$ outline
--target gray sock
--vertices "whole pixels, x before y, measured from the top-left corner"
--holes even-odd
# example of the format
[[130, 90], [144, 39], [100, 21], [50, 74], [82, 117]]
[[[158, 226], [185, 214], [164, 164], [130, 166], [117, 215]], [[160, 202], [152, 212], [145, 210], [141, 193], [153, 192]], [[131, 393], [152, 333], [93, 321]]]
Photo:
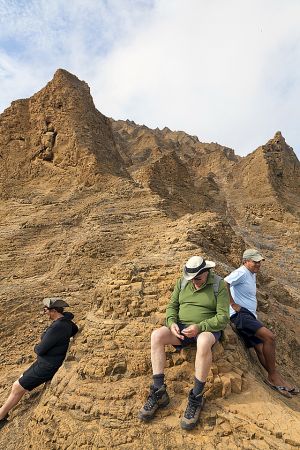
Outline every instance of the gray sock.
[[194, 396], [198, 396], [198, 395], [202, 394], [203, 390], [204, 390], [205, 382], [203, 382], [199, 380], [195, 377], [194, 379], [194, 383], [193, 392]]
[[157, 375], [153, 375], [153, 384], [155, 389], [157, 390], [163, 386], [164, 385], [164, 381], [165, 375], [163, 374], [155, 374]]

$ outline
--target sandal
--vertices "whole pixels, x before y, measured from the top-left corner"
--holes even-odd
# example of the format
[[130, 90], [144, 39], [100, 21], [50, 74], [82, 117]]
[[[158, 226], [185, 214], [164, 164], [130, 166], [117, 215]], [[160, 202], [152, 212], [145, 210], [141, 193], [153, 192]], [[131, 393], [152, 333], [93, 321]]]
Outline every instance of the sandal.
[[271, 384], [268, 380], [264, 380], [265, 383], [274, 390], [275, 390], [284, 396], [290, 398], [292, 397], [292, 393], [290, 389], [284, 386], [279, 386]]
[[288, 389], [288, 392], [292, 394], [292, 395], [296, 395], [299, 394], [300, 391], [299, 388], [295, 387]]

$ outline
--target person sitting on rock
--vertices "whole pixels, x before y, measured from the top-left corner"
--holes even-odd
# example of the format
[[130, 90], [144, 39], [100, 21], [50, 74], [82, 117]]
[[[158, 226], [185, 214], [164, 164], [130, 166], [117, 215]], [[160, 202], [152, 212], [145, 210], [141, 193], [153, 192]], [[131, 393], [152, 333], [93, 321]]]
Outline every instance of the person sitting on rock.
[[62, 312], [65, 307], [69, 306], [62, 298], [46, 298], [43, 300], [44, 312], [52, 322], [42, 335], [41, 340], [33, 349], [37, 355], [37, 359], [21, 376], [18, 380], [14, 382], [9, 397], [0, 409], [0, 430], [7, 422], [8, 412], [18, 403], [25, 393], [52, 379], [55, 374], [64, 361], [68, 348], [70, 340], [78, 331], [78, 327], [72, 320], [74, 316], [71, 312]]
[[261, 261], [264, 261], [264, 257], [255, 249], [246, 249], [243, 254], [242, 265], [224, 278], [230, 298], [230, 319], [234, 326], [237, 332], [244, 342], [247, 348], [253, 347], [257, 355], [260, 362], [268, 373], [268, 377], [266, 383], [272, 388], [284, 395], [290, 397], [294, 394], [299, 393], [299, 389], [292, 386], [284, 380], [276, 368], [275, 351], [275, 335], [257, 319], [256, 276], [260, 269], [261, 265]]
[[[152, 419], [158, 409], [167, 406], [169, 402], [169, 396], [166, 389], [164, 370], [166, 361], [165, 346], [172, 345], [179, 349], [196, 342], [197, 348], [195, 363], [195, 370], [194, 387], [189, 393], [187, 406], [181, 421], [181, 428], [188, 430], [193, 429], [198, 423], [200, 412], [204, 404], [203, 391], [212, 361], [212, 347], [220, 338], [221, 332], [229, 322], [229, 297], [223, 280], [210, 271], [215, 266], [214, 262], [205, 260], [200, 256], [193, 256], [185, 263], [183, 271], [183, 278], [178, 279], [166, 310], [166, 325], [154, 331], [151, 336], [151, 356], [153, 376], [153, 383], [150, 387], [150, 392], [146, 402], [140, 411], [138, 417], [145, 422]], [[216, 280], [218, 285], [215, 290]]]

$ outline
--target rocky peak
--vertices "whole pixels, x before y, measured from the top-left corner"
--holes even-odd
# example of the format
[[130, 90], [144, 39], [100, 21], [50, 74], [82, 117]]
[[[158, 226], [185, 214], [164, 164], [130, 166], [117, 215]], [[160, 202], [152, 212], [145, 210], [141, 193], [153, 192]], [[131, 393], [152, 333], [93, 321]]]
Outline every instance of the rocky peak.
[[[3, 168], [2, 173], [4, 187], [8, 187], [9, 180], [13, 179], [15, 185], [19, 180], [23, 186], [25, 180], [52, 177], [53, 183], [58, 172], [57, 168], [67, 171], [71, 184], [82, 183], [95, 184], [106, 174], [118, 176], [127, 176], [124, 163], [116, 148], [109, 119], [102, 114], [96, 109], [87, 84], [65, 70], [58, 69], [52, 80], [42, 89], [28, 100], [16, 101], [0, 117], [0, 153], [2, 157]], [[13, 157], [14, 167], [6, 162]]]
[[286, 144], [285, 138], [282, 135], [281, 131], [277, 131], [274, 136], [274, 138], [269, 141], [270, 143], [284, 145]]
[[90, 92], [90, 89], [87, 83], [84, 81], [79, 80], [78, 77], [64, 69], [60, 68], [54, 73], [54, 75], [52, 81], [50, 81], [51, 84], [56, 85], [60, 85], [64, 84], [65, 85], [70, 85], [83, 88]]
[[268, 167], [268, 172], [270, 181], [273, 187], [278, 193], [279, 195], [284, 197], [287, 189], [291, 192], [291, 190], [296, 192], [299, 188], [300, 182], [300, 177], [299, 162], [292, 148], [286, 144], [286, 142], [280, 131], [277, 131], [272, 139], [269, 140], [266, 144], [261, 147], [264, 157]]
[[34, 103], [35, 99], [46, 104], [50, 102], [58, 109], [72, 111], [71, 107], [76, 105], [79, 113], [82, 107], [87, 111], [95, 108], [88, 84], [84, 81], [79, 80], [76, 76], [63, 69], [58, 69], [55, 73], [53, 79], [40, 91], [32, 97], [31, 101]]

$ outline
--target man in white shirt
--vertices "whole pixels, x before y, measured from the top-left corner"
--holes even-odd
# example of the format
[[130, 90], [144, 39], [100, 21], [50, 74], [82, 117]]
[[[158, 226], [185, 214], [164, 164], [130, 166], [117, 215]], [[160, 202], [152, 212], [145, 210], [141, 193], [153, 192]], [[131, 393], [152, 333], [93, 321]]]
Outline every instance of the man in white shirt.
[[256, 279], [256, 275], [260, 269], [261, 263], [264, 259], [262, 255], [255, 249], [247, 249], [243, 254], [243, 265], [223, 279], [227, 283], [227, 287], [230, 297], [230, 320], [235, 326], [238, 333], [248, 348], [253, 347], [257, 354], [259, 361], [268, 373], [267, 384], [271, 387], [287, 397], [299, 393], [299, 389], [292, 386], [284, 380], [276, 368], [275, 351], [275, 335], [257, 319]]

